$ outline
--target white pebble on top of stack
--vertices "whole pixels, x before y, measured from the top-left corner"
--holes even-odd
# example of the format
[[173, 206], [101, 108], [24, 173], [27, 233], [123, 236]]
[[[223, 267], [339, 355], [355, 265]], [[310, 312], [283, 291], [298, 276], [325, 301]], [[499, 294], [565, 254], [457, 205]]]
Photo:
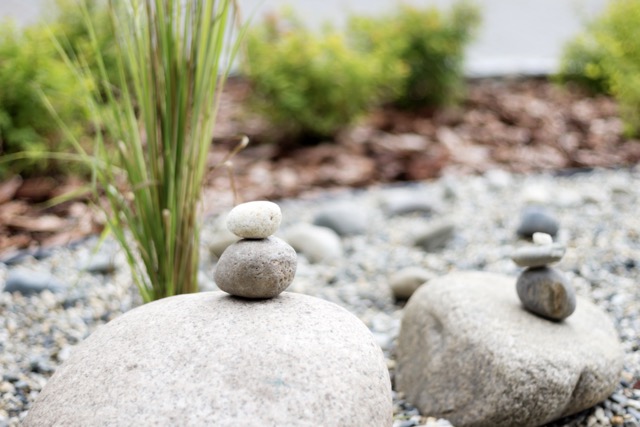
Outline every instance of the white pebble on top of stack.
[[266, 201], [256, 201], [238, 205], [227, 215], [227, 226], [230, 231], [243, 239], [227, 247], [220, 257], [215, 272], [214, 278], [217, 285], [220, 289], [234, 296], [257, 299], [272, 298], [278, 295], [288, 287], [294, 279], [297, 261], [296, 252], [292, 247], [282, 240], [271, 235], [279, 228], [282, 217], [280, 208], [277, 204]]
[[256, 201], [240, 204], [233, 208], [229, 213], [227, 219], [227, 228], [233, 233], [241, 238], [254, 239], [263, 239], [268, 237], [275, 233], [280, 225], [282, 218], [281, 209], [277, 204], [267, 201]]

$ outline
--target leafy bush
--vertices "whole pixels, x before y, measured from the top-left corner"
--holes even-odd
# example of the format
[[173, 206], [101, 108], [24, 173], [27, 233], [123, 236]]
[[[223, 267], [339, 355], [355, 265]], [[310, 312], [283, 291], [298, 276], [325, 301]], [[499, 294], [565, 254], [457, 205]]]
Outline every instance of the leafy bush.
[[608, 86], [603, 67], [604, 53], [591, 37], [591, 40], [584, 35], [580, 35], [566, 44], [564, 48], [558, 73], [555, 77], [559, 82], [563, 83], [572, 82], [576, 83], [593, 94], [608, 93]]
[[0, 178], [10, 172], [28, 174], [50, 172], [61, 168], [60, 164], [51, 161], [47, 155], [53, 151], [63, 151], [69, 147], [52, 117], [42, 101], [42, 92], [50, 99], [56, 109], [76, 134], [80, 133], [87, 116], [84, 107], [76, 101], [81, 90], [81, 83], [70, 73], [58, 54], [46, 31], [35, 27], [28, 29], [21, 33], [12, 25], [4, 25], [0, 30], [0, 155], [24, 153], [11, 161], [0, 163]]
[[[622, 117], [626, 125], [626, 130], [629, 135], [640, 135], [640, 3], [636, 0], [616, 0], [610, 2], [604, 13], [588, 26], [586, 32], [567, 46], [562, 63], [561, 75], [569, 79], [570, 75], [578, 76], [572, 80], [585, 82], [599, 89], [604, 88], [617, 99]], [[586, 48], [582, 50], [574, 48], [581, 45]]]
[[[81, 9], [78, 5], [78, 0], [53, 0], [53, 9], [52, 13], [53, 19], [49, 24], [55, 38], [61, 45], [66, 55], [73, 58], [75, 57], [86, 63], [94, 75], [99, 74], [98, 58], [93, 48], [90, 35]], [[111, 24], [111, 19], [105, 0], [94, 0], [85, 4], [92, 22], [92, 27], [95, 34], [95, 40], [108, 77], [111, 81], [115, 81], [118, 77], [115, 42], [115, 37], [110, 28]]]
[[356, 17], [351, 20], [350, 26], [352, 37], [362, 49], [373, 52], [378, 52], [381, 57], [396, 57], [408, 67], [409, 72], [401, 91], [395, 101], [402, 107], [409, 108], [446, 106], [457, 102], [464, 94], [463, 62], [465, 47], [471, 40], [480, 22], [480, 12], [477, 6], [463, 1], [455, 3], [446, 15], [435, 8], [419, 9], [409, 5], [402, 5], [396, 14], [378, 18]]
[[289, 134], [320, 137], [331, 136], [356, 119], [374, 105], [397, 91], [405, 72], [404, 67], [392, 57], [382, 55], [378, 52], [362, 52], [354, 50], [344, 35], [329, 27], [319, 34], [313, 34], [289, 13], [285, 18], [273, 17], [247, 33], [246, 53], [243, 64], [245, 73], [251, 82], [256, 96], [254, 101], [271, 121]]
[[[64, 173], [81, 169], [77, 164], [70, 168], [68, 163], [54, 160], [52, 154], [73, 151], [69, 140], [65, 138], [43, 101], [43, 96], [50, 99], [56, 111], [77, 137], [87, 133], [88, 113], [85, 105], [78, 102], [84, 84], [90, 83], [80, 80], [69, 71], [53, 40], [57, 39], [67, 55], [79, 59], [97, 74], [98, 70], [97, 58], [91, 46], [89, 34], [76, 0], [56, 0], [45, 5], [51, 9], [52, 19], [20, 30], [6, 23], [0, 30], [0, 155], [14, 155], [10, 162], [0, 163], [0, 177], [13, 173], [28, 175], [47, 173]], [[115, 58], [113, 33], [107, 29], [110, 21], [104, 1], [97, 0], [88, 4], [89, 13], [94, 23], [97, 43], [100, 49], [109, 78], [114, 80], [117, 72]]]

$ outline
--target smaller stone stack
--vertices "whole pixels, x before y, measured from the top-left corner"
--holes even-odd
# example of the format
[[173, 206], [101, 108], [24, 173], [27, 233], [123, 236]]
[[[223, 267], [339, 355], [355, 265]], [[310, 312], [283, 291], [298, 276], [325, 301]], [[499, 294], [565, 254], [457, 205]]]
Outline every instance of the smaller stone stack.
[[564, 255], [566, 249], [563, 245], [553, 242], [551, 235], [543, 233], [533, 233], [534, 246], [521, 247], [514, 252], [511, 258], [519, 266], [527, 268], [519, 275], [516, 285], [517, 293], [524, 307], [528, 310], [538, 315], [551, 320], [560, 321], [571, 315], [576, 310], [576, 300], [575, 291], [562, 272], [550, 267], [548, 265], [560, 261]]
[[255, 201], [238, 205], [231, 210], [227, 217], [227, 229], [242, 239], [228, 247], [221, 256], [217, 264], [214, 279], [220, 289], [234, 296], [256, 299], [274, 298], [286, 289], [294, 279], [296, 268], [296, 252], [292, 247], [282, 240], [273, 236], [281, 223], [282, 215], [278, 204], [266, 201]]

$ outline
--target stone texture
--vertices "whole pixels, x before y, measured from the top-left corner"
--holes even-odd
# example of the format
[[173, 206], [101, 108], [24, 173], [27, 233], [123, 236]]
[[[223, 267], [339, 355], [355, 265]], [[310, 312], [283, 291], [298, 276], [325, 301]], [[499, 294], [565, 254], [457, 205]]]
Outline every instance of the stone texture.
[[434, 201], [425, 194], [412, 190], [389, 190], [381, 197], [381, 204], [385, 212], [390, 216], [394, 216], [410, 214], [414, 213], [429, 214], [433, 213], [434, 209]]
[[515, 250], [511, 257], [511, 258], [518, 266], [525, 267], [541, 267], [561, 260], [565, 253], [565, 246], [558, 244], [550, 244], [552, 245], [528, 246], [521, 247]]
[[521, 217], [517, 230], [517, 234], [522, 237], [531, 238], [534, 233], [539, 232], [548, 234], [553, 237], [555, 237], [559, 229], [559, 224], [556, 218], [545, 208], [541, 206], [534, 205], [526, 207], [523, 211]]
[[576, 298], [574, 289], [561, 272], [548, 267], [541, 268], [530, 268], [521, 273], [517, 280], [516, 287], [517, 293], [524, 307], [528, 310], [543, 317], [555, 320], [563, 320], [572, 314], [576, 308]]
[[326, 227], [335, 231], [338, 235], [343, 236], [364, 234], [367, 230], [368, 218], [366, 209], [352, 202], [337, 202], [326, 206], [317, 212], [313, 221], [315, 225]]
[[440, 220], [427, 225], [423, 228], [416, 231], [414, 236], [412, 237], [414, 245], [422, 247], [427, 252], [434, 252], [444, 248], [455, 232], [455, 225], [447, 220]]
[[389, 279], [389, 283], [394, 296], [396, 300], [408, 300], [414, 292], [423, 284], [436, 276], [435, 274], [421, 267], [408, 267], [392, 274]]
[[424, 414], [449, 419], [456, 427], [473, 426], [538, 426], [589, 407], [606, 398], [616, 387], [622, 367], [622, 351], [612, 322], [603, 311], [587, 300], [579, 300], [575, 314], [559, 324], [530, 314], [521, 305], [514, 288], [514, 278], [484, 272], [466, 272], [452, 274], [431, 280], [428, 285], [418, 289], [406, 305], [398, 341], [396, 381], [397, 389], [405, 393], [408, 401], [417, 405]]
[[227, 227], [231, 232], [240, 237], [245, 238], [259, 239], [269, 237], [277, 231], [282, 219], [282, 214], [279, 206], [273, 202], [265, 201], [254, 201], [237, 205], [230, 211], [227, 217]]
[[276, 237], [271, 237], [259, 240], [243, 239], [229, 246], [224, 252], [216, 265], [214, 277], [217, 286], [222, 290], [233, 295], [248, 298], [271, 298], [283, 292], [291, 283], [295, 275], [297, 259], [296, 251], [284, 241]]
[[41, 392], [24, 422], [24, 426], [60, 425], [69, 426], [192, 425], [205, 426], [354, 426], [389, 427], [392, 423], [392, 404], [390, 380], [384, 357], [366, 326], [352, 314], [332, 303], [300, 294], [284, 293], [273, 299], [254, 301], [239, 299], [220, 292], [211, 292], [170, 297], [138, 307], [100, 328], [74, 349], [70, 357], [56, 372]]
[[18, 292], [24, 295], [29, 295], [39, 293], [45, 290], [53, 292], [62, 292], [65, 286], [49, 273], [33, 271], [25, 268], [15, 268], [8, 272], [4, 288], [4, 292]]
[[289, 228], [285, 235], [285, 239], [297, 252], [301, 253], [312, 263], [317, 263], [334, 259], [339, 258], [343, 256], [343, 247], [340, 238], [335, 231], [328, 228], [304, 223], [299, 223]]

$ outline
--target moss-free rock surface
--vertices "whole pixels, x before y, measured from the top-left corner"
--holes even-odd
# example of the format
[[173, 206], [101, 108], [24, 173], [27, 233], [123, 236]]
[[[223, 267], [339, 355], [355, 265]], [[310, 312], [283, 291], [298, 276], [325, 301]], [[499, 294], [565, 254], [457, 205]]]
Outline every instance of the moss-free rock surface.
[[360, 320], [337, 305], [312, 297], [286, 292], [273, 299], [253, 301], [232, 297], [220, 291], [167, 298], [134, 309], [97, 330], [74, 350], [69, 360], [62, 365], [46, 385], [25, 420], [24, 426], [62, 425], [67, 426], [193, 425], [222, 426], [390, 426], [392, 422], [391, 385], [383, 354], [370, 332]]
[[587, 300], [578, 298], [577, 308], [573, 315], [561, 322], [553, 322], [532, 314], [524, 309], [516, 294], [515, 278], [491, 273], [466, 272], [453, 274], [430, 280], [428, 285], [420, 287], [407, 303], [398, 340], [396, 382], [397, 390], [405, 393], [407, 400], [416, 405], [425, 414], [445, 418], [458, 427], [470, 426], [481, 427], [537, 426], [590, 407], [608, 397], [615, 390], [622, 368], [622, 350], [615, 330], [606, 313]]

